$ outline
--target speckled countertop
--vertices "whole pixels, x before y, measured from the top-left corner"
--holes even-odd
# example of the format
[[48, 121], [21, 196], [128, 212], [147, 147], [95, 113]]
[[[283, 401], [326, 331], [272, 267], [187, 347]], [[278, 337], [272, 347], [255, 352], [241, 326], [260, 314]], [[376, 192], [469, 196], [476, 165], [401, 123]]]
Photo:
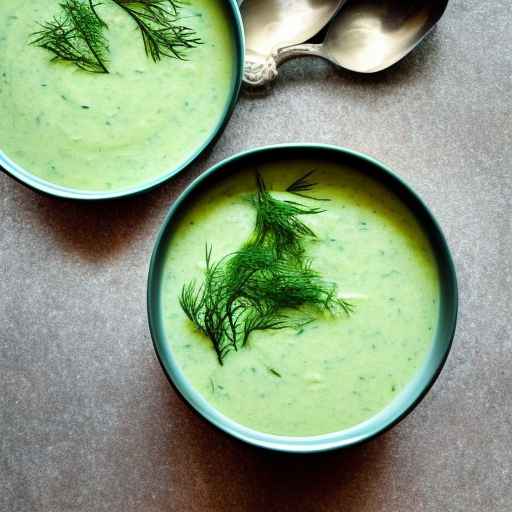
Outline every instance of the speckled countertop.
[[[97, 205], [85, 205], [41, 197], [0, 173], [0, 512], [308, 511], [377, 512], [381, 511], [504, 512], [512, 511], [512, 346], [510, 320], [512, 309], [512, 11], [508, 1], [452, 0], [440, 26], [413, 55], [391, 70], [374, 77], [339, 73], [319, 59], [288, 62], [270, 96], [253, 98], [244, 94], [224, 135], [209, 155], [161, 189], [137, 199]], [[145, 290], [148, 261], [157, 229], [174, 198], [193, 177], [218, 160], [253, 146], [289, 141], [334, 143], [369, 153], [393, 167], [424, 197], [441, 223], [453, 251], [459, 276], [461, 308], [454, 348], [443, 373], [423, 403], [406, 420], [385, 435], [363, 446], [327, 455], [295, 458], [256, 450], [226, 437], [198, 419], [170, 389], [153, 352], [146, 320]]]

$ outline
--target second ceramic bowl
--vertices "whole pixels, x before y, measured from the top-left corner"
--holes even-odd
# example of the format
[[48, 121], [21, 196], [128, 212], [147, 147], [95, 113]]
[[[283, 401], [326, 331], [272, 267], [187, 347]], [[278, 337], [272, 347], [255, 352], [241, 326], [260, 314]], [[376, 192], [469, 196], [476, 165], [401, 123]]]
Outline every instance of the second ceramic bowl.
[[[166, 58], [156, 63], [144, 54], [143, 38], [129, 24], [130, 18], [110, 1], [97, 8], [109, 25], [107, 36], [111, 50], [108, 75], [81, 71], [68, 63], [50, 62], [51, 53], [29, 44], [33, 12], [32, 5], [24, 7], [13, 2], [0, 9], [0, 28], [6, 35], [3, 54], [1, 45], [2, 75], [0, 79], [0, 168], [25, 185], [52, 196], [83, 200], [101, 200], [135, 195], [156, 187], [187, 167], [215, 142], [223, 131], [235, 107], [241, 84], [244, 54], [243, 26], [236, 0], [200, 0], [186, 6], [189, 23], [194, 26], [202, 44], [190, 50], [182, 61]], [[8, 58], [21, 43], [25, 49], [13, 59]]]

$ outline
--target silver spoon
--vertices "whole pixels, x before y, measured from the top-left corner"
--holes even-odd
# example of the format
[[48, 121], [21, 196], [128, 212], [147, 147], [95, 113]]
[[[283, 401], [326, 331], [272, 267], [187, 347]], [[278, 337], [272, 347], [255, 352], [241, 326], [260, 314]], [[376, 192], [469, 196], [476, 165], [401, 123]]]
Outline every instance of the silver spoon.
[[[432, 29], [444, 13], [449, 0], [349, 0], [333, 21], [322, 44], [292, 44], [286, 47], [275, 48], [269, 53], [265, 47], [266, 59], [257, 69], [250, 67], [243, 80], [251, 86], [262, 86], [276, 79], [278, 65], [292, 58], [307, 56], [317, 56], [323, 58], [340, 67], [362, 73], [374, 73], [385, 69], [399, 61], [417, 46]], [[251, 51], [259, 52], [256, 48]]]
[[266, 66], [273, 64], [273, 52], [281, 51], [285, 47], [302, 43], [317, 34], [330, 21], [346, 0], [244, 0], [240, 7], [244, 23], [246, 49], [244, 81], [254, 86], [261, 85], [268, 81], [265, 77], [270, 76], [266, 70]]

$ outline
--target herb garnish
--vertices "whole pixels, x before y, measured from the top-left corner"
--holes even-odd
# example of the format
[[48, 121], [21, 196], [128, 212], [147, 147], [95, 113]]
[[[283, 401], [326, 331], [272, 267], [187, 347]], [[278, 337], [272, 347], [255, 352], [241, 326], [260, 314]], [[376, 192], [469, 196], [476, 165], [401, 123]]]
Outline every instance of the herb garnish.
[[282, 376], [278, 371], [273, 368], [270, 368], [269, 366], [268, 370], [270, 373], [279, 378], [282, 378]]
[[318, 184], [308, 180], [314, 174], [315, 170], [313, 169], [292, 183], [286, 190], [287, 191], [301, 197], [318, 201], [330, 201], [330, 199], [313, 197], [304, 193], [309, 192]]
[[142, 34], [146, 55], [151, 57], [155, 63], [163, 57], [168, 57], [185, 60], [187, 50], [201, 44], [201, 40], [191, 28], [179, 24], [179, 11], [183, 4], [180, 0], [145, 0], [136, 2], [128, 0], [113, 0], [135, 21]]
[[286, 313], [307, 306], [334, 313], [341, 310], [348, 315], [354, 310], [351, 304], [338, 296], [336, 285], [322, 279], [319, 273], [312, 269], [310, 260], [306, 259], [304, 244], [307, 239], [315, 237], [315, 233], [298, 218], [302, 215], [321, 214], [324, 210], [313, 208], [291, 201], [278, 200], [269, 193], [261, 176], [257, 174], [257, 191], [250, 201], [256, 210], [256, 221], [253, 235], [240, 250], [226, 256], [216, 263], [211, 262], [212, 247], [206, 247], [206, 267], [205, 276], [202, 284], [192, 281], [183, 286], [179, 299], [182, 309], [195, 326], [211, 340], [221, 366], [227, 354], [245, 346], [251, 333], [258, 330], [300, 329], [314, 320], [311, 316], [291, 317]]
[[301, 259], [304, 252], [303, 242], [305, 237], [315, 238], [314, 232], [297, 217], [301, 215], [315, 215], [325, 211], [318, 208], [311, 208], [292, 201], [282, 201], [275, 198], [268, 192], [262, 177], [258, 173], [256, 177], [258, 189], [252, 200], [257, 213], [255, 230], [252, 239], [248, 244], [258, 247], [265, 247], [275, 252], [275, 256], [279, 258], [284, 255]]
[[99, 4], [93, 4], [92, 0], [86, 2], [79, 0], [67, 0], [59, 5], [63, 12], [51, 20], [41, 25], [42, 29], [32, 34], [31, 44], [44, 48], [55, 54], [51, 61], [62, 60], [72, 62], [78, 67], [86, 71], [98, 73], [109, 73], [106, 64], [106, 56], [108, 52], [108, 46], [103, 31], [107, 26], [98, 15], [95, 9]]
[[[67, 61], [86, 71], [98, 73], [108, 73], [107, 63], [109, 50], [104, 31], [108, 26], [100, 17], [96, 9], [101, 3], [95, 3], [91, 0], [66, 0], [59, 4], [62, 12], [49, 21], [41, 24], [41, 30], [34, 32], [30, 43], [48, 50], [54, 54], [52, 61]], [[187, 51], [201, 44], [201, 40], [192, 28], [182, 25], [180, 11], [184, 4], [181, 0], [107, 0], [115, 3], [133, 19], [142, 35], [146, 55], [157, 62], [164, 57], [168, 57], [185, 60]]]

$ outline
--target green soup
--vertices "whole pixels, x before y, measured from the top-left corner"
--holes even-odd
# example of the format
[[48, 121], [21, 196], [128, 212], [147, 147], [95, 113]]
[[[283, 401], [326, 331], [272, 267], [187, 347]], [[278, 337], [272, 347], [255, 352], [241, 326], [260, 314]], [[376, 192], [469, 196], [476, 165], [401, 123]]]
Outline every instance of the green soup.
[[187, 61], [166, 58], [156, 63], [146, 56], [141, 36], [134, 22], [114, 3], [105, 1], [96, 8], [110, 28], [106, 32], [110, 49], [109, 74], [97, 74], [81, 71], [71, 64], [50, 62], [52, 55], [45, 50], [29, 45], [30, 34], [38, 29], [38, 23], [45, 22], [58, 12], [60, 2], [45, 0], [3, 0], [0, 5], [0, 148], [8, 157], [31, 173], [51, 183], [79, 190], [94, 191], [118, 191], [149, 183], [187, 161], [210, 137], [222, 120], [233, 93], [235, 70], [235, 37], [225, 3], [221, 0], [193, 0], [182, 10], [188, 26], [196, 31], [204, 44], [187, 52]]
[[318, 236], [307, 242], [307, 254], [315, 268], [327, 279], [337, 284], [340, 295], [350, 300], [356, 309], [350, 316], [318, 313], [314, 322], [298, 330], [259, 331], [252, 334], [247, 346], [228, 355], [220, 367], [210, 340], [196, 330], [181, 309], [178, 299], [182, 285], [192, 279], [201, 279], [205, 268], [204, 244], [212, 244], [212, 259], [216, 260], [240, 248], [254, 228], [255, 212], [246, 197], [256, 189], [254, 170], [237, 173], [203, 192], [179, 217], [166, 250], [162, 298], [166, 337], [179, 366], [196, 390], [224, 415], [252, 429], [277, 435], [308, 436], [338, 431], [366, 421], [387, 406], [413, 378], [425, 361], [431, 347], [438, 320], [439, 286], [437, 265], [429, 242], [412, 214], [400, 200], [382, 185], [356, 171], [325, 162], [311, 161], [288, 161], [262, 165], [259, 169], [267, 185], [276, 196], [315, 206], [319, 203], [283, 192], [289, 184], [309, 170], [315, 167], [316, 195], [331, 200], [322, 204], [326, 212], [301, 218]]

